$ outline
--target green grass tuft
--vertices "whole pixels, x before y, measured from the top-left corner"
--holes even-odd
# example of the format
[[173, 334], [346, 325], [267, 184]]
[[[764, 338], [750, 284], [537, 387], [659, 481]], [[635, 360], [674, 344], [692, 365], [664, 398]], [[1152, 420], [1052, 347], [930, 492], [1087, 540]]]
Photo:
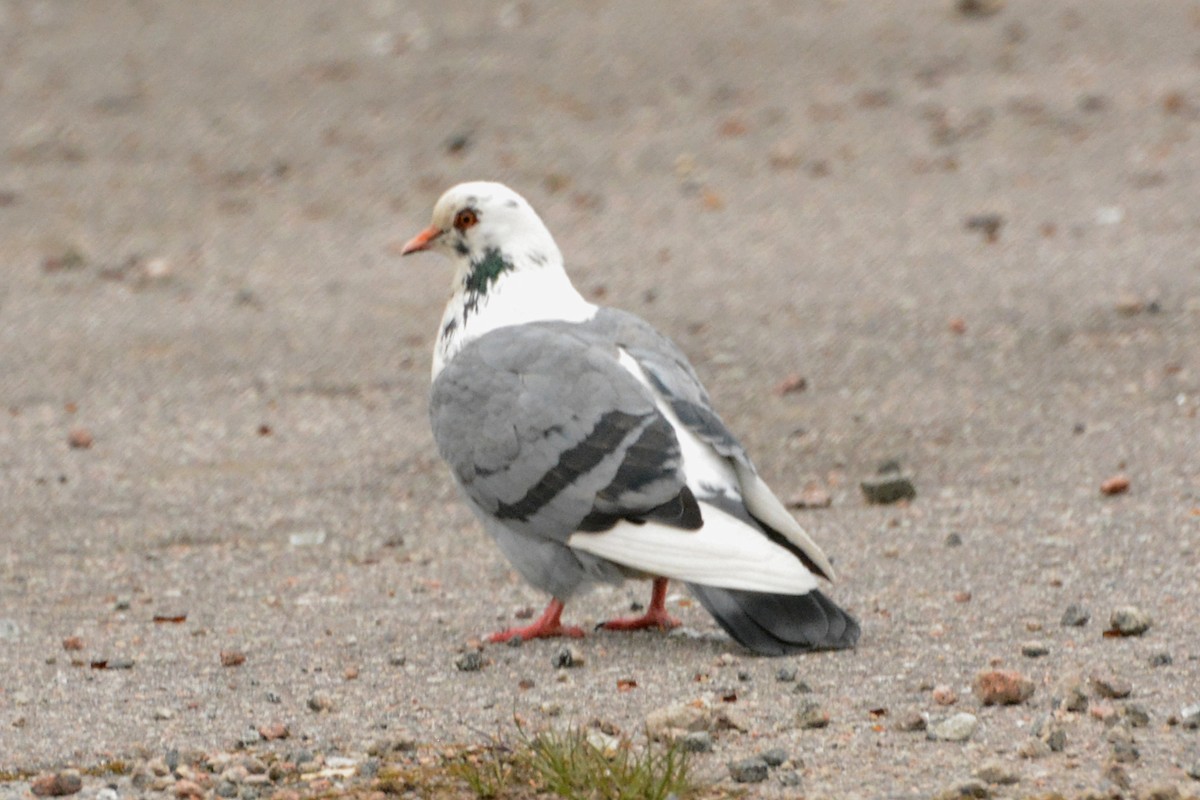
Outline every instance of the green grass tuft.
[[460, 756], [452, 767], [453, 772], [480, 799], [532, 797], [548, 793], [570, 800], [665, 800], [672, 795], [681, 799], [695, 796], [697, 790], [689, 780], [689, 755], [676, 744], [661, 745], [647, 741], [644, 747], [636, 747], [627, 739], [618, 740], [613, 746], [594, 744], [585, 730], [574, 729], [564, 732], [546, 732], [530, 738], [522, 734], [520, 744], [514, 748], [498, 743], [484, 749]]

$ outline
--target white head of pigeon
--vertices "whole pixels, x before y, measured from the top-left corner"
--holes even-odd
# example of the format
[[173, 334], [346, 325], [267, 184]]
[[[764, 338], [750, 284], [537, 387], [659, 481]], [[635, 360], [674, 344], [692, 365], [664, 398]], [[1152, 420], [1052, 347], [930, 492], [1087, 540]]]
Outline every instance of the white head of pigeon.
[[653, 577], [652, 599], [643, 616], [604, 622], [605, 630], [668, 629], [680, 624], [666, 609], [668, 579], [680, 580], [731, 636], [755, 652], [774, 655], [855, 645], [859, 624], [818, 589], [818, 577], [834, 577], [828, 559], [759, 476], [745, 450], [721, 420], [685, 355], [668, 339], [633, 314], [590, 304], [575, 290], [565, 272], [560, 251], [543, 222], [524, 199], [500, 183], [473, 182], [452, 187], [436, 204], [432, 224], [403, 246], [402, 253], [441, 252], [455, 263], [454, 283], [435, 347], [429, 412], [436, 444], [475, 514], [520, 574], [552, 597], [541, 619], [490, 635], [493, 642], [561, 635], [583, 636], [581, 629], [561, 623], [564, 602], [592, 583]]
[[564, 269], [562, 255], [545, 224], [525, 199], [503, 184], [479, 181], [459, 184], [445, 192], [435, 206], [431, 225], [403, 245], [402, 256], [421, 251], [439, 252], [454, 262], [453, 295], [446, 308], [434, 354], [432, 373], [435, 378], [454, 355], [472, 340], [496, 328], [545, 320], [580, 322], [592, 318], [597, 307], [584, 299], [571, 283]]

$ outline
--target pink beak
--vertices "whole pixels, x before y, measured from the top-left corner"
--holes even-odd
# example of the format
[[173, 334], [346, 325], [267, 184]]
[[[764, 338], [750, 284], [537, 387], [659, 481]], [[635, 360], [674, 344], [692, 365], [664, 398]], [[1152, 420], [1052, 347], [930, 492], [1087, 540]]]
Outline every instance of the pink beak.
[[443, 233], [440, 229], [434, 226], [430, 227], [422, 231], [408, 241], [402, 248], [400, 254], [403, 256], [416, 252], [428, 250], [432, 244]]

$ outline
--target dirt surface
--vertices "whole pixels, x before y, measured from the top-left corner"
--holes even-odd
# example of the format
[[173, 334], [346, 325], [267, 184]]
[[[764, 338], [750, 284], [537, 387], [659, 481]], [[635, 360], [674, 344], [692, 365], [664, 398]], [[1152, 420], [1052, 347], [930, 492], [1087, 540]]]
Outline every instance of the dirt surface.
[[[1200, 6], [1191, 2], [1008, 2], [990, 16], [961, 15], [949, 2], [452, 3], [434, 2], [4, 2], [0, 4], [0, 749], [1, 794], [23, 794], [27, 772], [170, 751], [229, 751], [259, 727], [285, 723], [290, 739], [254, 745], [357, 759], [379, 738], [410, 737], [422, 745], [479, 743], [497, 731], [597, 721], [635, 737], [649, 711], [705, 697], [739, 714], [746, 731], [720, 731], [700, 776], [729, 784], [728, 762], [780, 747], [790, 757], [753, 796], [922, 797], [958, 785], [991, 760], [1020, 779], [998, 796], [1175, 785], [1196, 794], [1200, 732], [1178, 723], [1200, 695]], [[693, 636], [594, 634], [579, 644], [583, 667], [556, 670], [557, 641], [485, 649], [482, 671], [455, 668], [481, 636], [545, 601], [516, 578], [461, 504], [433, 449], [425, 415], [430, 351], [447, 289], [447, 266], [433, 258], [396, 260], [394, 246], [425, 225], [434, 199], [454, 181], [498, 178], [525, 194], [550, 225], [584, 294], [646, 316], [688, 351], [724, 416], [785, 499], [814, 483], [831, 493], [832, 507], [796, 512], [842, 573], [831, 593], [864, 623], [858, 651], [770, 661], [743, 653], [682, 595], [670, 602]], [[977, 673], [995, 667], [1023, 672], [1036, 688], [1022, 705], [983, 707], [970, 690]], [[857, 485], [892, 458], [914, 479], [918, 497], [907, 505], [868, 506]], [[649, 585], [632, 584], [571, 603], [568, 619], [593, 624], [646, 599]], [[931, 741], [896, 724], [922, 712], [934, 722], [962, 711], [979, 721], [966, 743]], [[1111, 610], [1132, 604], [1154, 618], [1143, 636], [1105, 638]], [[1099, 672], [1130, 682], [1129, 699], [1100, 699], [1087, 679]], [[818, 701], [830, 725], [803, 729], [796, 713], [805, 700]], [[1051, 713], [1075, 682], [1089, 696], [1089, 710]], [[1066, 734], [1061, 751], [1037, 751], [1033, 729]], [[1071, 603], [1091, 612], [1082, 628], [1059, 624]], [[1126, 474], [1128, 491], [1103, 496], [1102, 481]], [[798, 372], [807, 388], [780, 394], [774, 387]], [[791, 667], [812, 693], [776, 678]], [[1045, 643], [1046, 656], [1021, 655], [1030, 639]]]

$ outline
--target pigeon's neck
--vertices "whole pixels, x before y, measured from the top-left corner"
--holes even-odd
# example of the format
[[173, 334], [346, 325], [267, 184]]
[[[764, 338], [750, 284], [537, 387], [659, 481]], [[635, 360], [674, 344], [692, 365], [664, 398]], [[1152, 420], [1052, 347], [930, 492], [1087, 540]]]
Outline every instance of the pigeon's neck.
[[435, 379], [440, 371], [469, 342], [495, 329], [540, 321], [582, 322], [592, 319], [598, 307], [584, 299], [572, 284], [562, 265], [559, 252], [510, 255], [498, 249], [490, 248], [479, 258], [463, 258], [456, 273], [453, 295], [444, 312], [434, 352], [432, 374]]

